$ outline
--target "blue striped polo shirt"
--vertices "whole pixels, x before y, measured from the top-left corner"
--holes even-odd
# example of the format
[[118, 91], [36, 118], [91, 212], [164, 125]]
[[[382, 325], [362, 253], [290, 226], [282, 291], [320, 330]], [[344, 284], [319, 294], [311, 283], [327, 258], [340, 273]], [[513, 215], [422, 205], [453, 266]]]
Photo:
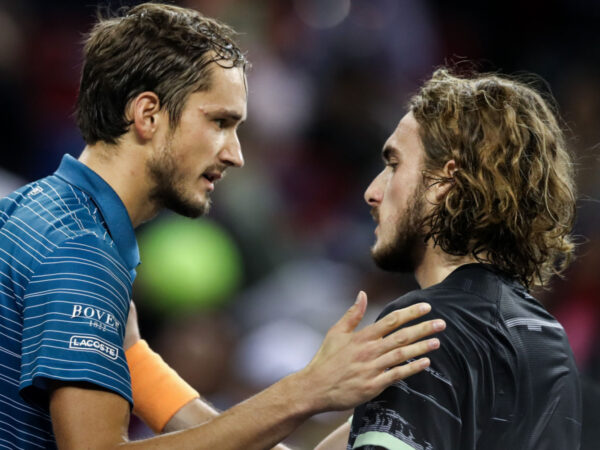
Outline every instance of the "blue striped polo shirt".
[[117, 393], [132, 403], [130, 377], [122, 345], [136, 267], [140, 261], [134, 231], [125, 206], [111, 187], [97, 174], [69, 155], [65, 155], [57, 171], [52, 175], [29, 184], [0, 200], [0, 448], [36, 449], [56, 447], [48, 410], [48, 380], [88, 382]]

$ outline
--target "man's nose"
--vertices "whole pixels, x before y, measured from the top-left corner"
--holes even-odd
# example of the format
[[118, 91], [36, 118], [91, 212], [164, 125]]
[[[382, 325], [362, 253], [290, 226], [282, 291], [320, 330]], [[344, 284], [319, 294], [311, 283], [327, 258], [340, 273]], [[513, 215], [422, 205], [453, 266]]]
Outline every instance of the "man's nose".
[[380, 204], [383, 197], [383, 190], [381, 184], [381, 174], [379, 174], [370, 184], [366, 190], [364, 194], [364, 198], [367, 204], [372, 207], [376, 207]]
[[220, 157], [223, 162], [230, 166], [239, 167], [243, 167], [244, 163], [244, 159], [239, 138], [235, 132], [231, 138], [230, 138], [221, 152]]

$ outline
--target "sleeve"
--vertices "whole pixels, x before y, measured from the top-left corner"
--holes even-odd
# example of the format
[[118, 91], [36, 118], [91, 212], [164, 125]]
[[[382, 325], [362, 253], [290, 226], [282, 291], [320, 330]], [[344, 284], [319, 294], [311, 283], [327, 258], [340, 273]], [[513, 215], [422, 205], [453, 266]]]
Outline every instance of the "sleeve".
[[[444, 332], [446, 337], [440, 336], [441, 348], [430, 355], [431, 366], [424, 371], [393, 384], [372, 400], [356, 408], [352, 422], [348, 449], [359, 449], [368, 450], [378, 448], [408, 450], [412, 449], [447, 450], [460, 450], [461, 435], [463, 424], [460, 408], [461, 402], [461, 389], [453, 380], [460, 379], [461, 365], [452, 354], [452, 350], [448, 344], [448, 333]], [[447, 319], [436, 312], [436, 317]], [[432, 317], [423, 317], [426, 320]]]
[[29, 402], [47, 408], [48, 397], [47, 392], [48, 380], [88, 382], [121, 395], [132, 405], [130, 376], [123, 348], [123, 343], [132, 282], [129, 274], [115, 251], [105, 242], [93, 235], [84, 235], [61, 243], [41, 261], [30, 280], [24, 298], [22, 352], [20, 384], [21, 395]]

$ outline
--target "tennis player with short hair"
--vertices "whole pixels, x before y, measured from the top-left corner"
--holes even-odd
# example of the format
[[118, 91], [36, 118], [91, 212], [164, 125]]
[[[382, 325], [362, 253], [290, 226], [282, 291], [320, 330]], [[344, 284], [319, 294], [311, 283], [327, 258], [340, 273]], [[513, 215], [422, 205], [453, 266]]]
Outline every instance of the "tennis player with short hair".
[[[26, 449], [50, 448], [73, 449], [149, 448], [260, 449], [273, 446], [313, 413], [352, 407], [378, 394], [386, 386], [427, 367], [428, 359], [401, 364], [439, 346], [438, 339], [418, 340], [444, 327], [443, 321], [429, 321], [391, 333], [400, 326], [424, 314], [430, 307], [421, 303], [391, 314], [384, 320], [354, 332], [366, 309], [366, 295], [360, 293], [355, 304], [330, 331], [309, 366], [211, 420], [216, 413], [136, 336], [125, 336], [133, 280], [139, 257], [133, 229], [165, 208], [193, 218], [208, 211], [210, 194], [227, 169], [244, 165], [237, 130], [246, 117], [246, 60], [233, 41], [231, 29], [192, 10], [149, 2], [132, 8], [120, 16], [100, 19], [87, 38], [77, 109], [77, 121], [87, 145], [78, 160], [66, 155], [54, 174], [18, 189], [0, 202], [0, 447]], [[157, 431], [188, 428], [140, 442], [128, 442], [127, 433], [131, 407]]]

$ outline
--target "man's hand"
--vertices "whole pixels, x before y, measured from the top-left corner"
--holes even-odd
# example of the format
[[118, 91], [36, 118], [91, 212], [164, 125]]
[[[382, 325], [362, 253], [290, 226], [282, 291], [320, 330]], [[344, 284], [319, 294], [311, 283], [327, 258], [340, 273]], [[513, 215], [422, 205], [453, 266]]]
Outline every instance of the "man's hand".
[[420, 303], [391, 313], [377, 322], [366, 327], [360, 331], [354, 332], [365, 313], [367, 302], [366, 294], [361, 291], [356, 302], [338, 322], [329, 330], [321, 347], [309, 365], [295, 375], [305, 383], [306, 393], [314, 400], [313, 408], [318, 411], [349, 409], [374, 397], [395, 381], [411, 376], [429, 366], [429, 359], [423, 358], [406, 364], [402, 363], [439, 347], [439, 340], [435, 338], [418, 342], [421, 338], [444, 329], [446, 323], [440, 319], [423, 322], [410, 327], [399, 329], [402, 325], [428, 313], [432, 308], [426, 303]]

